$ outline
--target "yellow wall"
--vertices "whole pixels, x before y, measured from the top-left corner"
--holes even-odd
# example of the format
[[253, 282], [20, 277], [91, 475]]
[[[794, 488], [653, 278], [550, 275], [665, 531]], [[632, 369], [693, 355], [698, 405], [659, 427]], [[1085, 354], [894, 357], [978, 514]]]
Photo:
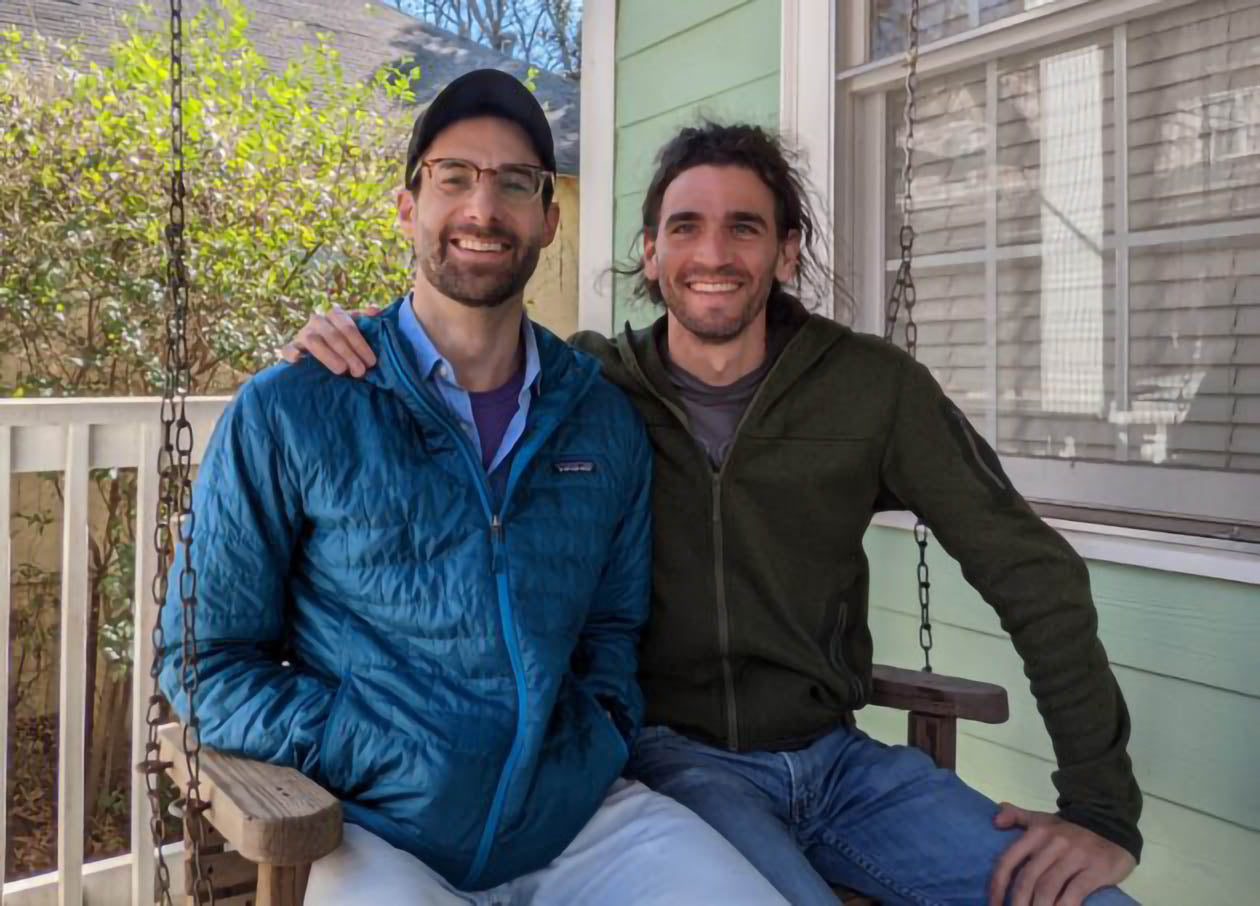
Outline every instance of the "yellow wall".
[[535, 274], [526, 287], [525, 302], [530, 317], [562, 338], [572, 335], [577, 329], [578, 284], [579, 188], [576, 177], [562, 176], [557, 181], [556, 199], [561, 211], [560, 224], [555, 240], [551, 246], [543, 251]]

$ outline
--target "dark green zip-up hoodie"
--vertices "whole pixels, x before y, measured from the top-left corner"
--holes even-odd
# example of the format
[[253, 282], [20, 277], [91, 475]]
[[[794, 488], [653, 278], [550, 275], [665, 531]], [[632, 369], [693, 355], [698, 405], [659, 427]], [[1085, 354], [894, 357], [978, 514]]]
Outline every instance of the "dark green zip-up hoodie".
[[601, 360], [606, 375], [630, 397], [645, 418], [655, 451], [653, 601], [640, 657], [640, 679], [647, 701], [647, 724], [664, 724], [704, 741], [742, 751], [798, 747], [833, 728], [870, 698], [873, 647], [868, 624], [869, 571], [861, 540], [876, 510], [909, 508], [921, 516], [970, 582], [995, 608], [1021, 656], [1060, 765], [1054, 776], [1061, 814], [1140, 855], [1140, 796], [1126, 751], [1130, 719], [1101, 643], [1085, 564], [1066, 542], [1040, 519], [1012, 487], [995, 455], [923, 366], [892, 345], [807, 312], [797, 300], [782, 294], [769, 303], [770, 329], [792, 335], [747, 409], [724, 465], [716, 472], [692, 434], [657, 347], [665, 322], [612, 339], [581, 333], [572, 342]]

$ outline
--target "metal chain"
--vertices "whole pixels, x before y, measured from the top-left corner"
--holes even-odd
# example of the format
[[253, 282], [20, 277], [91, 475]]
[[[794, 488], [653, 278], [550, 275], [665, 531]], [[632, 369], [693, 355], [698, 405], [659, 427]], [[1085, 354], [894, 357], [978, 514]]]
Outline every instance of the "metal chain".
[[[915, 134], [920, 28], [920, 0], [910, 0], [906, 57], [905, 100], [903, 111], [904, 145], [902, 176], [903, 188], [900, 206], [902, 223], [899, 234], [900, 262], [886, 309], [885, 340], [894, 342], [896, 326], [901, 310], [905, 310], [905, 348], [912, 358], [917, 358], [917, 324], [914, 318], [917, 294], [912, 271], [913, 250], [915, 235], [912, 223], [914, 209], [913, 186], [913, 155]], [[930, 575], [927, 560], [928, 528], [922, 521], [918, 520], [913, 531], [919, 554], [917, 571], [918, 593], [921, 618], [919, 640], [924, 657], [924, 671], [931, 672], [930, 652], [933, 646], [932, 627], [930, 619]]]
[[205, 804], [200, 795], [199, 722], [194, 709], [199, 680], [196, 652], [196, 575], [190, 555], [195, 523], [191, 479], [193, 435], [185, 404], [192, 381], [187, 339], [189, 284], [186, 266], [183, 104], [183, 31], [182, 0], [170, 0], [170, 87], [171, 169], [169, 219], [165, 235], [168, 248], [167, 281], [169, 293], [166, 317], [165, 366], [161, 410], [162, 438], [158, 460], [160, 489], [153, 541], [157, 567], [152, 588], [157, 610], [153, 630], [153, 660], [149, 668], [153, 691], [148, 700], [146, 756], [142, 764], [150, 810], [150, 827], [156, 852], [156, 890], [161, 906], [172, 906], [169, 869], [162, 852], [163, 826], [158, 786], [161, 775], [173, 765], [161, 760], [157, 729], [162, 717], [162, 700], [157, 683], [166, 642], [162, 621], [169, 580], [167, 567], [176, 540], [185, 547], [186, 557], [178, 588], [183, 623], [180, 686], [188, 702], [183, 741], [188, 781], [182, 800], [186, 850], [186, 889], [194, 904], [213, 906], [215, 898], [211, 882], [201, 863], [201, 851], [205, 838]]

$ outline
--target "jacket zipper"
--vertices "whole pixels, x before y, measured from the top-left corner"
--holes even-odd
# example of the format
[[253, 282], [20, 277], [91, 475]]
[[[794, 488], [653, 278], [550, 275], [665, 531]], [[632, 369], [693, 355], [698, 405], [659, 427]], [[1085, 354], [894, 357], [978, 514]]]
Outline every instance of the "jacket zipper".
[[730, 637], [729, 614], [726, 601], [721, 510], [721, 472], [712, 473], [714, 572], [718, 622], [719, 644], [726, 700], [727, 747], [733, 751], [738, 751], [738, 720], [736, 702], [736, 693], [730, 656]]
[[[506, 510], [514, 487], [527, 462], [532, 458], [550, 433], [537, 430], [530, 442], [523, 444], [513, 461], [499, 511], [494, 511], [485, 470], [477, 460], [466, 437], [437, 411], [403, 366], [389, 333], [384, 331], [385, 346], [398, 373], [419, 401], [453, 437], [471, 471], [489, 522], [492, 553], [492, 570], [494, 574], [501, 627], [513, 671], [517, 700], [517, 722], [512, 745], [501, 773], [476, 852], [461, 886], [470, 888], [484, 870], [502, 813], [510, 780], [516, 769], [524, 739], [528, 699], [519, 644], [511, 618], [511, 605], [504, 550], [505, 536], [502, 515]], [[580, 399], [594, 378], [592, 374], [576, 395]]]
[[[494, 513], [491, 518], [492, 569], [494, 573], [501, 624], [513, 671], [517, 698], [517, 722], [512, 745], [500, 775], [477, 849], [462, 886], [466, 888], [473, 886], [485, 868], [502, 813], [511, 779], [516, 769], [523, 747], [528, 699], [519, 642], [511, 617], [511, 606], [504, 550], [504, 529], [500, 514]], [[506, 508], [507, 493], [503, 503]]]
[[726, 599], [721, 504], [722, 481], [726, 467], [732, 458], [745, 423], [759, 402], [768, 383], [801, 334], [799, 330], [788, 342], [764, 377], [737, 423], [726, 457], [719, 468], [714, 470], [707, 453], [691, 431], [685, 411], [659, 392], [643, 372], [637, 358], [627, 345], [622, 359], [631, 364], [645, 388], [675, 416], [687, 431], [704, 465], [712, 476], [711, 483], [714, 555], [714, 572], [720, 658], [723, 674], [726, 720], [726, 747], [732, 751], [739, 751], [739, 726], [737, 700], [730, 649], [730, 617]]

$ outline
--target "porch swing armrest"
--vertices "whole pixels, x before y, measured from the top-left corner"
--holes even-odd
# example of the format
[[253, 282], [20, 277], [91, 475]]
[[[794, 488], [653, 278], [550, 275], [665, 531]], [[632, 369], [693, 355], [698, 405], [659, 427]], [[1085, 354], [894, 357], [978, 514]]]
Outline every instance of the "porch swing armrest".
[[[315, 861], [338, 847], [342, 836], [342, 808], [337, 798], [297, 770], [234, 756], [203, 747], [200, 754], [200, 793], [209, 806], [206, 815], [209, 822], [243, 857], [255, 863], [277, 866], [303, 866]], [[176, 722], [158, 728], [162, 760], [173, 764], [169, 771], [178, 789], [185, 789], [188, 779], [182, 740], [183, 728]]]
[[997, 724], [1005, 722], [1009, 717], [1009, 707], [1006, 689], [995, 684], [939, 674], [876, 664], [873, 669], [873, 693], [870, 704], [923, 714]]

